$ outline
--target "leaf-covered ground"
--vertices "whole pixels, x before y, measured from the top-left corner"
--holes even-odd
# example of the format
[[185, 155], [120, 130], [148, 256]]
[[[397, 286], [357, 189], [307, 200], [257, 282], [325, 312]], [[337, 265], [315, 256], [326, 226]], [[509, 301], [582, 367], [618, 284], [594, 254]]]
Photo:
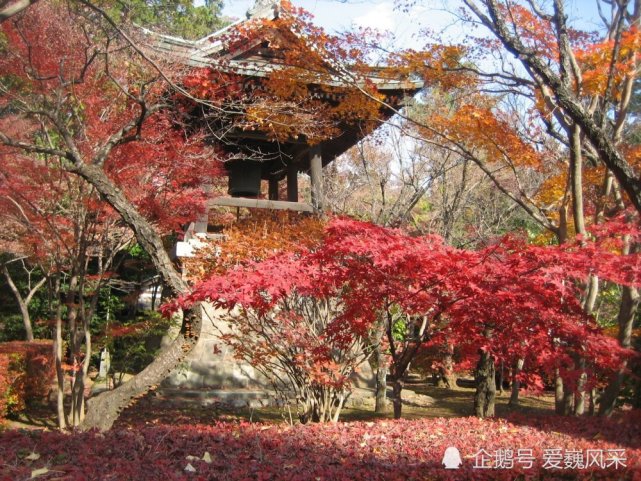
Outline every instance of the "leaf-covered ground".
[[[562, 479], [641, 480], [641, 414], [631, 412], [612, 420], [525, 416], [516, 414], [509, 420], [484, 421], [468, 417], [462, 418], [340, 423], [327, 425], [299, 425], [295, 426], [241, 422], [216, 422], [212, 424], [141, 425], [115, 429], [104, 435], [91, 433], [68, 435], [50, 432], [12, 430], [0, 433], [0, 481], [30, 479], [34, 473], [41, 479], [78, 480], [312, 480], [362, 480]], [[446, 470], [441, 463], [445, 451], [450, 445], [459, 449], [463, 464], [459, 470]], [[473, 466], [484, 463], [502, 468], [483, 469]], [[582, 469], [581, 462], [593, 465]], [[476, 456], [482, 449], [488, 454]]]

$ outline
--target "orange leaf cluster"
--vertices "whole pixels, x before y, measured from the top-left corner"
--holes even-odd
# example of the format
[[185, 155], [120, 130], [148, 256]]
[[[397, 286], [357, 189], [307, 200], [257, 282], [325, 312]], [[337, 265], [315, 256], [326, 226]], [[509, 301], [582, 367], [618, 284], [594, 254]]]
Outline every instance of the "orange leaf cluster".
[[392, 59], [393, 68], [388, 72], [397, 76], [406, 77], [412, 75], [420, 75], [428, 86], [437, 87], [446, 92], [454, 89], [474, 87], [477, 81], [473, 75], [463, 69], [464, 59], [468, 52], [468, 48], [458, 45], [451, 45], [435, 44], [422, 51], [407, 50]]
[[289, 212], [257, 210], [251, 212], [250, 216], [226, 227], [223, 231], [222, 239], [210, 240], [197, 251], [196, 256], [185, 261], [185, 266], [190, 279], [194, 281], [202, 280], [216, 273], [223, 273], [235, 266], [265, 259], [284, 252], [298, 252], [302, 250], [311, 249], [320, 244], [324, 233], [325, 221], [318, 217]]
[[[582, 49], [578, 51], [576, 57], [583, 72], [582, 81], [582, 86], [584, 93], [594, 95], [604, 94], [608, 84], [610, 73], [610, 66], [615, 45], [613, 40], [607, 39], [601, 42], [588, 44]], [[613, 73], [613, 93], [615, 100], [620, 97], [622, 84], [626, 77], [635, 74], [637, 63], [637, 56], [641, 34], [638, 28], [634, 27], [622, 33], [619, 49], [619, 55], [615, 62]]]
[[503, 17], [510, 20], [514, 30], [521, 42], [533, 50], [539, 55], [551, 60], [558, 59], [558, 47], [555, 34], [550, 20], [542, 18], [526, 7], [511, 2], [507, 5], [501, 5], [500, 10]]
[[[348, 36], [341, 38], [329, 35], [324, 30], [313, 25], [305, 12], [283, 2], [278, 19], [259, 19], [246, 22], [234, 28], [224, 39], [225, 52], [219, 63], [224, 71], [227, 58], [246, 59], [250, 67], [253, 58], [267, 56], [275, 68], [264, 68], [265, 78], [243, 79], [239, 76], [223, 74], [212, 69], [202, 69], [187, 76], [184, 85], [193, 95], [233, 107], [229, 111], [237, 112], [226, 119], [232, 126], [245, 130], [262, 132], [273, 140], [286, 141], [303, 137], [312, 145], [341, 133], [338, 126], [345, 123], [373, 128], [381, 118], [381, 106], [379, 102], [383, 98], [372, 83], [365, 80], [372, 71], [365, 60], [367, 52], [362, 43], [362, 39]], [[342, 70], [346, 68], [350, 70], [350, 79], [345, 79]], [[384, 76], [381, 71], [375, 75]]]
[[560, 204], [566, 196], [568, 184], [568, 174], [567, 170], [563, 170], [555, 174], [548, 176], [543, 182], [535, 199], [542, 205], [560, 205]]
[[535, 150], [531, 144], [526, 142], [513, 127], [514, 123], [506, 118], [502, 118], [499, 112], [495, 112], [488, 106], [467, 104], [462, 106], [450, 115], [436, 115], [431, 118], [431, 125], [437, 130], [445, 133], [453, 142], [470, 150], [481, 151], [485, 155], [487, 163], [502, 162], [526, 167], [539, 168], [542, 163], [541, 155]]

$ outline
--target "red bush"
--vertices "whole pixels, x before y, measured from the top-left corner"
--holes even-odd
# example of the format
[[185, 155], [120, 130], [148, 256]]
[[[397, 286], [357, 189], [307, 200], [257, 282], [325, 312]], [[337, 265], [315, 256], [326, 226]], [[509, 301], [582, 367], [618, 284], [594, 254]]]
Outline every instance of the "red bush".
[[54, 371], [54, 364], [52, 342], [44, 340], [30, 342], [16, 341], [5, 343], [0, 343], [0, 419], [10, 413], [22, 412], [30, 401], [45, 398], [50, 392]]

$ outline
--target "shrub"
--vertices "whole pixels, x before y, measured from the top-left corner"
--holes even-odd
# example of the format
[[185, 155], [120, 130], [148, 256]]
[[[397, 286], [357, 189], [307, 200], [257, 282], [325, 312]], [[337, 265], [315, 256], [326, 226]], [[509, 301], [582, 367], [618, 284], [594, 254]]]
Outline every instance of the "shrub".
[[10, 389], [11, 382], [9, 370], [10, 360], [9, 356], [0, 353], [0, 420], [7, 415], [9, 403]]
[[[111, 326], [107, 332], [109, 341], [107, 345], [112, 354], [111, 363], [111, 371], [122, 373], [138, 373], [153, 361], [157, 352], [160, 348], [163, 337], [171, 326], [171, 319], [163, 317], [158, 312], [150, 311], [145, 311], [142, 315], [138, 316], [134, 320]], [[99, 353], [97, 353], [97, 364], [99, 364]]]
[[50, 391], [54, 372], [54, 364], [52, 342], [43, 340], [30, 342], [16, 341], [5, 343], [0, 343], [0, 418], [23, 411], [30, 401], [46, 398]]

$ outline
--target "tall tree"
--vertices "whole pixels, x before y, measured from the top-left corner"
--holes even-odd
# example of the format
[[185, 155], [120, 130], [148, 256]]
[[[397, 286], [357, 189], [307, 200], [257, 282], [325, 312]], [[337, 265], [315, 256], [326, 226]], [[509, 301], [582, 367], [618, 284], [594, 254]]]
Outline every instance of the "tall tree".
[[[392, 357], [390, 370], [395, 380], [395, 417], [401, 416], [402, 376], [419, 349], [429, 341], [439, 343], [445, 338], [459, 346], [465, 363], [471, 366], [477, 361], [477, 376], [483, 380], [479, 385], [475, 408], [480, 417], [493, 416], [494, 365], [500, 361], [510, 364], [524, 358], [530, 368], [531, 384], [559, 368], [568, 379], [576, 379], [579, 371], [572, 360], [577, 352], [587, 351], [591, 362], [581, 368], [596, 374], [615, 371], [629, 352], [617, 346], [615, 340], [604, 334], [582, 308], [577, 287], [572, 281], [593, 272], [606, 278], [636, 286], [641, 280], [636, 258], [605, 253], [596, 245], [567, 247], [531, 247], [516, 239], [505, 239], [480, 251], [459, 250], [446, 246], [437, 236], [411, 237], [401, 232], [345, 219], [336, 219], [331, 222], [321, 245], [294, 256], [281, 256], [212, 278], [202, 283], [178, 305], [187, 306], [197, 300], [210, 300], [229, 309], [240, 304], [245, 310], [236, 314], [247, 318], [240, 326], [261, 315], [276, 334], [281, 326], [287, 334], [277, 340], [295, 349], [300, 338], [282, 318], [268, 313], [293, 292], [314, 297], [338, 296], [341, 308], [336, 318], [339, 322], [325, 336], [335, 335], [348, 345], [374, 327], [381, 312], [388, 312], [387, 335]], [[270, 349], [268, 341], [257, 360], [268, 368], [279, 353]], [[242, 353], [246, 347], [234, 334], [224, 339]], [[300, 353], [301, 362], [311, 362], [316, 349]], [[400, 328], [408, 330], [400, 346], [394, 332]], [[248, 330], [240, 328], [241, 336]]]
[[[19, 155], [51, 159], [64, 171], [80, 178], [104, 200], [109, 203], [147, 251], [166, 284], [176, 293], [185, 293], [188, 287], [167, 254], [161, 235], [203, 212], [205, 195], [199, 187], [203, 176], [216, 176], [220, 170], [216, 155], [201, 143], [198, 134], [188, 138], [179, 125], [171, 120], [173, 103], [157, 70], [123, 39], [122, 33], [82, 4], [62, 5], [44, 1], [2, 25], [4, 35], [0, 89], [3, 115], [0, 119], [0, 140], [3, 158], [12, 159]], [[194, 344], [199, 332], [198, 319], [186, 314], [182, 334], [163, 350], [156, 359], [135, 379], [118, 389], [92, 399], [82, 427], [107, 429], [133, 396], [160, 382], [171, 368], [182, 359]]]
[[[23, 321], [26, 341], [34, 341], [33, 327], [31, 317], [29, 310], [29, 306], [35, 295], [38, 291], [47, 281], [47, 277], [43, 276], [36, 281], [33, 278], [34, 271], [37, 271], [37, 266], [29, 267], [25, 261], [25, 257], [17, 257], [2, 262], [2, 270], [6, 281], [18, 305]], [[23, 271], [26, 273], [27, 280], [26, 289], [26, 294], [23, 294], [11, 274], [9, 264], [20, 262]]]
[[[630, 203], [640, 212], [638, 158], [622, 136], [630, 122], [630, 102], [637, 73], [638, 57], [635, 46], [638, 41], [639, 2], [597, 2], [604, 26], [597, 32], [578, 31], [567, 15], [561, 0], [545, 5], [530, 1], [469, 0], [456, 16], [471, 27], [470, 34], [458, 44], [449, 44], [431, 37], [423, 50], [402, 52], [389, 62], [400, 72], [413, 72], [423, 75], [427, 92], [445, 92], [452, 100], [445, 108], [423, 119], [412, 118], [422, 138], [450, 150], [476, 164], [499, 189], [561, 244], [576, 234], [585, 238], [588, 226], [614, 216]], [[585, 283], [583, 306], [589, 312], [594, 308], [598, 293], [598, 279], [592, 275]], [[629, 299], [635, 299], [634, 287], [625, 286], [626, 295], [621, 297], [620, 311], [630, 326], [634, 316]], [[579, 388], [576, 412], [581, 412], [582, 394]], [[479, 26], [487, 28], [481, 34], [474, 33]]]

